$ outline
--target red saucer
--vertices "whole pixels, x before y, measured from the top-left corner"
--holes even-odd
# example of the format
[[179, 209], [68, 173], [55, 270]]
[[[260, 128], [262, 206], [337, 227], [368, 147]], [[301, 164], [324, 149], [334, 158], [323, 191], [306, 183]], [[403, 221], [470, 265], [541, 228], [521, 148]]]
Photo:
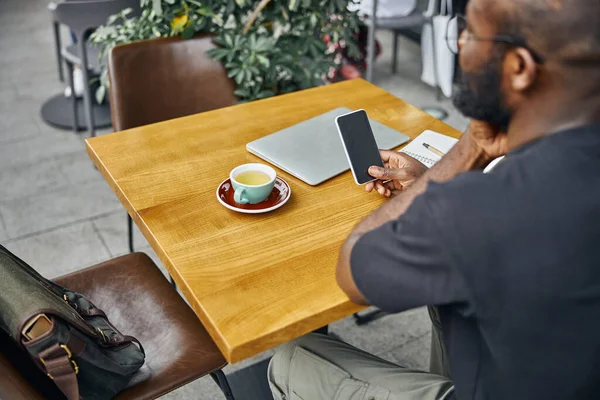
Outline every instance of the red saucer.
[[234, 192], [230, 179], [227, 179], [218, 186], [216, 193], [217, 198], [222, 205], [232, 210], [237, 212], [255, 214], [260, 213], [264, 213], [275, 210], [285, 204], [291, 196], [291, 188], [282, 178], [276, 177], [273, 190], [266, 200], [257, 204], [239, 204], [234, 201]]

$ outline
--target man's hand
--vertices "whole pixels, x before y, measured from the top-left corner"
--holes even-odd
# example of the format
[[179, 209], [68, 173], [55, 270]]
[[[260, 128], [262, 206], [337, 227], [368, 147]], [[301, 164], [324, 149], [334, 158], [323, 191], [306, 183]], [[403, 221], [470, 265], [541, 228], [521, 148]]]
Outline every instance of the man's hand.
[[467, 130], [464, 135], [484, 154], [484, 168], [490, 162], [496, 158], [505, 155], [508, 151], [507, 134], [501, 131], [496, 127], [487, 122], [472, 120]]
[[376, 166], [369, 168], [369, 174], [378, 180], [377, 181], [367, 183], [365, 190], [370, 193], [375, 188], [379, 194], [389, 198], [394, 190], [404, 190], [429, 169], [426, 166], [417, 160], [403, 153], [386, 150], [380, 150], [381, 157], [384, 163], [385, 168], [376, 167]]
[[488, 124], [477, 121], [473, 121], [458, 143], [437, 163], [429, 169], [418, 161], [404, 154], [391, 151], [382, 151], [381, 155], [385, 166], [383, 170], [378, 168], [370, 169], [369, 173], [379, 180], [366, 185], [367, 191], [371, 191], [375, 188], [383, 195], [389, 197], [393, 189], [406, 189], [384, 204], [355, 227], [343, 246], [339, 257], [337, 269], [337, 279], [340, 286], [353, 301], [363, 304], [365, 300], [357, 287], [351, 272], [351, 257], [352, 251], [357, 241], [367, 233], [401, 217], [417, 197], [426, 191], [429, 182], [447, 182], [455, 178], [458, 174], [476, 169], [484, 168], [493, 159], [503, 155], [507, 152], [507, 139], [506, 134]]

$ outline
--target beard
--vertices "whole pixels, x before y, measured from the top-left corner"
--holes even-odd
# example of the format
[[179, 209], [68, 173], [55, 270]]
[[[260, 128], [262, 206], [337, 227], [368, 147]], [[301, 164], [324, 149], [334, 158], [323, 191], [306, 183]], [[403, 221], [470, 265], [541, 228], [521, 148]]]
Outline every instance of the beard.
[[506, 132], [512, 118], [512, 112], [506, 107], [504, 97], [501, 88], [501, 70], [503, 57], [503, 53], [498, 52], [494, 56], [479, 72], [469, 73], [462, 73], [460, 80], [458, 84], [456, 93], [453, 97], [453, 103], [455, 107], [467, 117], [490, 123], [501, 129], [501, 131]]

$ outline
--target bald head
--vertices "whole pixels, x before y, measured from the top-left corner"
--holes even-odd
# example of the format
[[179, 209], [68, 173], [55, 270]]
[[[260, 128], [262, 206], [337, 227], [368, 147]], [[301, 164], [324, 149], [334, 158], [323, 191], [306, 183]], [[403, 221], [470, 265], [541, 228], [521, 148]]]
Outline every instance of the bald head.
[[477, 3], [484, 3], [497, 11], [498, 21], [498, 32], [523, 38], [536, 51], [544, 58], [566, 63], [590, 63], [600, 65], [600, 0], [484, 0]]

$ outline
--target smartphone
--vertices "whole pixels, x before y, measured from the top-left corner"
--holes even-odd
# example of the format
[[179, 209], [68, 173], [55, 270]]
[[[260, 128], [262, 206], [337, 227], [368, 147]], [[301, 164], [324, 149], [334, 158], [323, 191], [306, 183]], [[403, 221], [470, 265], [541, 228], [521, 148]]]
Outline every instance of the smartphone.
[[362, 185], [375, 180], [368, 172], [369, 167], [374, 166], [384, 167], [376, 141], [366, 112], [361, 109], [337, 117], [335, 121], [344, 148], [355, 180], [357, 184]]

